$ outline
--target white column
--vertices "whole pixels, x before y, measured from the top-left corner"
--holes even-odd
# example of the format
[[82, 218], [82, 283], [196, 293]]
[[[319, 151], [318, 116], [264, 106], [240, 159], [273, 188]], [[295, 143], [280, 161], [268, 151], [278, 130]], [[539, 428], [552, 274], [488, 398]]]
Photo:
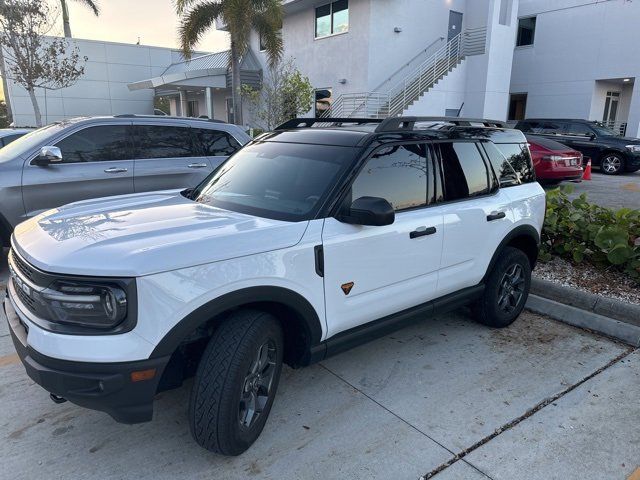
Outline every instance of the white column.
[[210, 119], [214, 119], [213, 98], [212, 88], [210, 87], [206, 87], [205, 92], [205, 100], [207, 111], [207, 115]]
[[636, 76], [635, 80], [630, 104], [626, 134], [627, 137], [638, 137], [640, 134], [640, 78]]
[[180, 90], [179, 92], [180, 108], [179, 116], [184, 117], [188, 116], [187, 115], [187, 104], [186, 95], [184, 91]]

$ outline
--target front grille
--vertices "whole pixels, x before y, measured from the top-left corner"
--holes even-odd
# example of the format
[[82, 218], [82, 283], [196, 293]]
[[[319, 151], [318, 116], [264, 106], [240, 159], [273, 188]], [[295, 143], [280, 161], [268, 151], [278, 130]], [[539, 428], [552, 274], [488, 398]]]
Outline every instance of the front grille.
[[17, 285], [14, 280], [13, 284], [16, 294], [21, 303], [29, 309], [32, 313], [36, 314], [36, 305], [35, 300], [28, 295], [24, 290]]
[[22, 275], [28, 279], [32, 281], [34, 280], [34, 269], [25, 262], [17, 255], [11, 250], [10, 252], [11, 258], [14, 264]]

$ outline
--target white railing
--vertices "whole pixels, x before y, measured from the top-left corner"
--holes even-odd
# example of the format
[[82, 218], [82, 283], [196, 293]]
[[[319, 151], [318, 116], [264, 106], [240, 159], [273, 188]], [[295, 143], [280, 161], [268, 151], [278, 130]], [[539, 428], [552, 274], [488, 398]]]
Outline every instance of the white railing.
[[[467, 56], [484, 54], [486, 50], [486, 27], [465, 31], [450, 40], [386, 91], [380, 91], [344, 94], [339, 97], [329, 110], [323, 113], [323, 117], [364, 117], [383, 118], [400, 114], [454, 68]], [[400, 68], [404, 69], [406, 65]]]
[[623, 122], [605, 121], [607, 122], [602, 122], [603, 125], [608, 128], [612, 130], [616, 133], [622, 136], [626, 136], [627, 122]]

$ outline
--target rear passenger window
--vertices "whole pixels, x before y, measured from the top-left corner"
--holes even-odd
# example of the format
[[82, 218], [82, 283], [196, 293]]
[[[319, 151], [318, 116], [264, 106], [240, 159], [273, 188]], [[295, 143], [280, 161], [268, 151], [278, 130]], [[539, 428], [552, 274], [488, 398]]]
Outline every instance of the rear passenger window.
[[60, 141], [55, 146], [61, 149], [63, 163], [76, 163], [102, 161], [122, 160], [130, 158], [130, 141], [128, 135], [129, 127], [125, 125], [106, 125], [102, 126], [89, 127], [72, 134]]
[[242, 147], [236, 139], [226, 132], [210, 129], [193, 129], [196, 138], [203, 151], [205, 156], [229, 156]]
[[[498, 144], [486, 143], [485, 146], [495, 172], [499, 179], [501, 186], [511, 186], [535, 181], [535, 176], [533, 167], [528, 149], [526, 145], [518, 144]], [[495, 148], [498, 150], [500, 155], [496, 155]]]
[[467, 143], [458, 142], [454, 143], [440, 143], [444, 190], [444, 201], [451, 201], [486, 194], [491, 191], [489, 173], [485, 163], [475, 143]]
[[137, 159], [194, 157], [201, 156], [194, 147], [189, 127], [161, 126], [142, 125], [135, 127], [136, 135]]
[[561, 132], [562, 128], [562, 124], [554, 122], [545, 122], [537, 125], [536, 127], [532, 128], [532, 133], [547, 134], [557, 134]]
[[427, 197], [427, 167], [426, 146], [422, 144], [409, 144], [383, 147], [375, 152], [365, 165], [352, 185], [352, 200], [367, 196], [384, 198], [393, 206], [395, 211], [399, 211], [426, 205]]

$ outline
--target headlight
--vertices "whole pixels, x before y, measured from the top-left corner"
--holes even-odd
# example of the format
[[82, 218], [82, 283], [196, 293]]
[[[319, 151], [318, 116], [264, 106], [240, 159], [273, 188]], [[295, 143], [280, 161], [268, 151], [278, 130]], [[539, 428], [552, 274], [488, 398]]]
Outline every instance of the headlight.
[[38, 292], [33, 292], [34, 300], [38, 301], [44, 309], [48, 311], [50, 320], [59, 323], [96, 328], [113, 328], [125, 319], [127, 315], [127, 297], [125, 292], [117, 286], [105, 285], [97, 285], [73, 282], [65, 280], [56, 280], [47, 288]]
[[635, 153], [640, 153], [640, 145], [627, 145], [626, 148], [632, 152]]

